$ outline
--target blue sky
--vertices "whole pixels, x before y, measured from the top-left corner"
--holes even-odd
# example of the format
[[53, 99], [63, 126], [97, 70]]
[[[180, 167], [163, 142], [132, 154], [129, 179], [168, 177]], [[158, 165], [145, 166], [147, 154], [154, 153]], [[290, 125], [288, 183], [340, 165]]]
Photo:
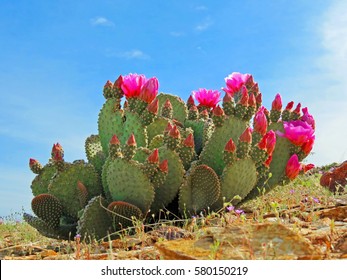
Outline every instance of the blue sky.
[[102, 88], [107, 79], [114, 80], [119, 74], [142, 73], [149, 77], [158, 76], [161, 91], [176, 94], [186, 100], [191, 92], [199, 88], [218, 89], [224, 86], [224, 78], [233, 72], [251, 73], [259, 84], [265, 106], [269, 107], [276, 93], [281, 93], [284, 103], [293, 100], [309, 107], [317, 122], [316, 144], [309, 160], [317, 165], [344, 161], [347, 157], [346, 139], [347, 101], [347, 38], [347, 3], [343, 1], [308, 0], [304, 1], [267, 0], [261, 1], [136, 1], [31, 1], [1, 0], [0, 5], [0, 176], [0, 216], [5, 216], [23, 209], [30, 211], [31, 194], [30, 185], [34, 176], [27, 167], [30, 156], [44, 163], [48, 160], [53, 143], [60, 142], [64, 148], [66, 161], [85, 158], [83, 145], [86, 137], [97, 132], [97, 115], [103, 103]]

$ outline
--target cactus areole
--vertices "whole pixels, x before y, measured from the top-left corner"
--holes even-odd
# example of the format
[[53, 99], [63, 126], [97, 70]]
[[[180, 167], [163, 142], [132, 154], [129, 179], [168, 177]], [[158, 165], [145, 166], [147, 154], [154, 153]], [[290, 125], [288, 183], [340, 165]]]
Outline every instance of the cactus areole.
[[64, 160], [65, 151], [60, 143], [54, 143], [49, 160], [45, 165], [32, 157], [29, 161], [29, 167], [35, 175], [31, 185], [33, 195], [32, 206], [34, 215], [24, 213], [24, 220], [45, 236], [60, 239], [69, 239], [77, 234], [87, 240], [117, 237], [113, 232], [132, 227], [134, 221], [139, 218], [145, 223], [156, 217], [165, 209], [173, 212], [175, 217], [191, 217], [205, 211], [218, 211], [223, 208], [226, 202], [236, 205], [270, 190], [277, 185], [285, 184], [314, 165], [301, 163], [313, 148], [315, 139], [315, 120], [306, 107], [301, 108], [301, 103], [290, 102], [283, 108], [281, 94], [276, 94], [269, 110], [262, 105], [262, 94], [252, 75], [234, 72], [226, 77], [220, 88], [226, 93], [222, 100], [220, 90], [201, 88], [193, 90], [186, 102], [178, 96], [160, 92], [158, 78], [135, 73], [117, 76], [114, 82], [107, 80], [104, 86], [100, 86], [100, 98], [105, 100], [97, 119], [98, 131], [85, 140], [85, 150], [88, 161], [78, 160], [71, 163]]

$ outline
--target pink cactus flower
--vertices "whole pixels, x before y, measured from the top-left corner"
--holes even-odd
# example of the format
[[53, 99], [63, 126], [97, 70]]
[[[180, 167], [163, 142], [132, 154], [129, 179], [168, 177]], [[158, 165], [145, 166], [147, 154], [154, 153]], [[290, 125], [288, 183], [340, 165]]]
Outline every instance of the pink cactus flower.
[[305, 107], [301, 109], [303, 114], [301, 118], [301, 120], [306, 122], [310, 125], [311, 125], [312, 128], [315, 129], [315, 121], [312, 115], [310, 113], [309, 115], [308, 109], [309, 108]]
[[159, 85], [158, 80], [156, 77], [153, 77], [146, 81], [146, 82], [143, 86], [140, 93], [139, 98], [149, 104], [155, 99], [158, 92], [158, 89]]
[[272, 103], [272, 110], [279, 111], [281, 111], [282, 107], [282, 101], [281, 96], [278, 92], [278, 94], [276, 94], [274, 101]]
[[139, 96], [143, 87], [147, 80], [145, 76], [144, 75], [134, 74], [130, 74], [128, 75], [123, 77], [123, 81], [121, 85], [121, 89], [122, 89], [127, 99]]
[[238, 72], [234, 72], [225, 78], [226, 86], [226, 88], [223, 88], [221, 89], [228, 93], [232, 95], [233, 97], [236, 92], [240, 91], [241, 87], [246, 84], [249, 80], [253, 82], [253, 78], [251, 74], [242, 74]]
[[267, 119], [264, 112], [264, 107], [260, 107], [254, 117], [253, 122], [254, 131], [255, 131], [264, 136], [267, 130]]
[[199, 102], [199, 106], [202, 106], [210, 108], [214, 108], [221, 99], [220, 98], [221, 93], [217, 90], [210, 90], [202, 88], [199, 89], [199, 90], [191, 92], [195, 100]]
[[281, 136], [282, 137], [286, 137], [289, 141], [295, 145], [300, 146], [304, 145], [307, 141], [311, 141], [315, 139], [314, 132], [313, 128], [306, 122], [301, 120], [294, 120], [296, 121], [283, 122], [284, 130], [285, 132], [283, 133], [279, 131], [276, 131], [277, 135]]
[[302, 166], [300, 163], [296, 154], [293, 154], [288, 161], [286, 167], [285, 172], [287, 177], [291, 180], [295, 179], [298, 175], [301, 170], [302, 170]]

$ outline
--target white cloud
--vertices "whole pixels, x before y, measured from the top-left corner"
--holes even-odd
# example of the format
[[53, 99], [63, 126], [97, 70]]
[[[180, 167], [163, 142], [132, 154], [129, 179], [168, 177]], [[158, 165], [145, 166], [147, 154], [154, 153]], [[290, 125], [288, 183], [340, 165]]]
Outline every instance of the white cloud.
[[[324, 14], [319, 17], [320, 22], [315, 26], [312, 34], [318, 37], [312, 40], [321, 42], [320, 44], [312, 45], [312, 53], [319, 53], [296, 63], [302, 67], [287, 73], [293, 77], [284, 78], [277, 81], [285, 92], [280, 91], [286, 102], [290, 101], [289, 98], [302, 103], [316, 119], [316, 136], [315, 145], [313, 151], [314, 154], [309, 156], [306, 160], [318, 165], [322, 165], [334, 162], [341, 162], [347, 159], [347, 147], [346, 143], [347, 135], [347, 81], [346, 77], [347, 71], [347, 17], [345, 16], [347, 9], [347, 2], [335, 1]], [[287, 94], [291, 95], [286, 97]]]
[[195, 26], [195, 30], [201, 32], [206, 30], [213, 25], [213, 22], [210, 17], [207, 17], [205, 20]]
[[128, 59], [139, 59], [146, 60], [150, 58], [150, 56], [142, 51], [137, 49], [133, 49], [135, 50], [126, 51], [122, 53], [117, 53], [116, 56], [121, 57]]
[[90, 22], [93, 26], [106, 26], [113, 27], [114, 25], [114, 23], [106, 18], [104, 17], [98, 17], [91, 19]]

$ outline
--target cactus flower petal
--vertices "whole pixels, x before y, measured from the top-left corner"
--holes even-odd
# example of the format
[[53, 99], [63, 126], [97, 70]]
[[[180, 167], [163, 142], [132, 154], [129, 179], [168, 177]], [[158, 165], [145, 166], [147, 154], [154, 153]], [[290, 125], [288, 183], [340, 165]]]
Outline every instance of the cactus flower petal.
[[202, 88], [198, 89], [200, 90], [194, 91], [192, 92], [194, 99], [198, 101], [200, 106], [203, 106], [209, 108], [214, 108], [221, 99], [220, 98], [221, 93], [217, 90], [210, 90]]
[[315, 129], [315, 121], [312, 115], [310, 113], [309, 115], [308, 109], [309, 108], [305, 107], [301, 109], [303, 114], [301, 118], [302, 121], [304, 121], [310, 125], [311, 125], [312, 128]]
[[147, 81], [145, 76], [144, 75], [134, 74], [130, 74], [128, 75], [123, 77], [123, 81], [121, 85], [121, 89], [122, 89], [127, 99], [139, 96], [141, 92], [142, 88], [146, 82]]
[[301, 120], [294, 120], [296, 121], [283, 122], [284, 129], [284, 133], [277, 131], [276, 134], [282, 137], [285, 137], [291, 142], [295, 145], [300, 146], [304, 145], [307, 141], [312, 141], [315, 139], [314, 132], [313, 128], [306, 122]]
[[233, 97], [236, 92], [240, 91], [241, 88], [249, 81], [253, 81], [253, 78], [251, 74], [242, 74], [238, 72], [234, 72], [225, 78], [226, 86], [225, 88], [221, 88], [226, 92], [229, 93]]

